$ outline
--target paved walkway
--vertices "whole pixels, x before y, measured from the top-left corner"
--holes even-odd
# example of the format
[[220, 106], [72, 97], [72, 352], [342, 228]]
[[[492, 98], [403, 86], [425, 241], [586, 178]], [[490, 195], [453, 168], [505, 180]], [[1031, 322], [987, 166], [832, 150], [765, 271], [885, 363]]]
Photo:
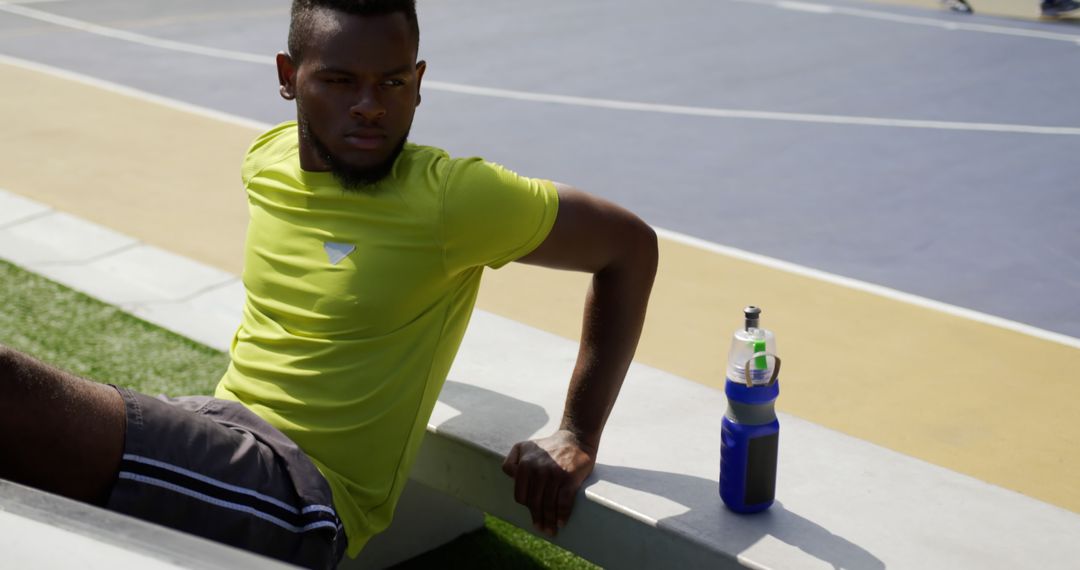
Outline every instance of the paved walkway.
[[[664, 233], [661, 269], [639, 360], [708, 385], [719, 386], [728, 337], [745, 303], [762, 305], [767, 323], [778, 331], [787, 380], [779, 406], [788, 413], [1080, 513], [1080, 492], [1069, 474], [1080, 471], [1080, 428], [1073, 409], [1080, 398], [1080, 340], [1018, 321], [1012, 312], [1030, 302], [1060, 331], [1079, 321], [1066, 293], [1075, 288], [1078, 262], [1068, 237], [1075, 239], [1075, 145], [1078, 115], [1016, 106], [1026, 96], [1049, 102], [1074, 90], [1068, 77], [1055, 89], [1032, 62], [1055, 61], [1058, 75], [1079, 57], [1077, 45], [1055, 37], [1068, 27], [998, 21], [994, 25], [1033, 37], [975, 30], [956, 46], [919, 34], [889, 48], [897, 72], [919, 74], [944, 57], [977, 58], [989, 68], [962, 66], [973, 107], [945, 88], [939, 117], [925, 103], [930, 94], [905, 81], [890, 98], [888, 83], [863, 83], [886, 97], [872, 110], [845, 85], [838, 102], [826, 97], [828, 85], [807, 88], [775, 82], [767, 68], [747, 66], [732, 91], [669, 92], [666, 82], [644, 84], [632, 98], [673, 102], [672, 113], [619, 115], [610, 107], [560, 107], [556, 100], [513, 103], [538, 90], [573, 92], [596, 103], [587, 69], [566, 70], [570, 87], [554, 90], [550, 71], [533, 86], [527, 76], [490, 79], [476, 53], [491, 53], [490, 43], [471, 48], [449, 27], [460, 15], [431, 8], [424, 45], [453, 45], [418, 121], [417, 136], [458, 149], [458, 154], [486, 151], [477, 140], [503, 148], [524, 147], [523, 154], [496, 159], [536, 175], [545, 160], [559, 178], [608, 193], [602, 177], [618, 172], [609, 159], [590, 154], [584, 162], [566, 154], [611, 145], [613, 140], [649, 140], [651, 144], [605, 149], [621, 160], [622, 174], [649, 182], [627, 194], [611, 193], [673, 231]], [[14, 53], [184, 100], [185, 104], [167, 103], [15, 60], [0, 61], [7, 88], [0, 93], [0, 187], [236, 275], [246, 209], [237, 174], [242, 151], [263, 124], [289, 115], [287, 106], [275, 101], [272, 68], [240, 62], [209, 66], [204, 56], [179, 55], [155, 46], [43, 22], [0, 12], [0, 53]], [[178, 14], [151, 21], [141, 7], [116, 0], [90, 10], [80, 2], [33, 4], [75, 18], [102, 18], [116, 30], [127, 25], [142, 34], [187, 38], [200, 29], [207, 45], [271, 54], [281, 42], [283, 11], [249, 3], [243, 21], [262, 35], [224, 34], [238, 28], [228, 19]], [[570, 338], [576, 338], [584, 278], [515, 266], [488, 274], [479, 307]], [[735, 205], [719, 209], [679, 207], [707, 197], [708, 183], [683, 179], [681, 173], [700, 171], [715, 181], [725, 172], [756, 190], [758, 199], [774, 203], [784, 235], [729, 242], [726, 226], [744, 222], [735, 190], [719, 193]], [[734, 116], [731, 130], [696, 132], [706, 124], [700, 109], [745, 108], [735, 97], [756, 76], [771, 86], [758, 103], [784, 109], [779, 116]], [[896, 226], [893, 237], [828, 216], [831, 205], [859, 199], [861, 177], [897, 186], [874, 192], [878, 226]], [[888, 249], [895, 237], [951, 228], [986, 241], [988, 220], [1026, 247], [994, 240], [980, 250], [952, 251], [947, 240], [905, 241], [903, 252]], [[852, 50], [868, 42], [847, 44], [829, 30], [836, 22], [808, 31], [837, 50], [797, 78], [851, 74], [853, 68], [830, 65], [842, 52], [853, 56], [855, 69], [868, 69]], [[923, 193], [909, 202], [898, 195], [931, 166], [955, 173], [956, 194]], [[582, 140], [553, 149], [550, 137], [532, 137], [546, 121], [582, 120]], [[984, 252], [982, 265], [963, 266], [967, 276], [941, 275], [896, 260], [960, 261]], [[513, 132], [463, 133], [482, 124], [482, 110], [521, 118]], [[965, 297], [1008, 300], [998, 317], [940, 302]], [[864, 174], [835, 177], [867, 157], [855, 149], [875, 147], [894, 158]], [[857, 123], [875, 116], [931, 117], [938, 123], [892, 126]], [[515, 93], [466, 93], [447, 80], [504, 85]], [[850, 277], [870, 269], [888, 288], [835, 276], [836, 254]], [[769, 21], [776, 25], [817, 26], [808, 16], [789, 9]], [[916, 289], [888, 279], [889, 268], [907, 267]], [[675, 71], [624, 64], [621, 72], [628, 77]], [[964, 42], [983, 36], [1002, 42], [983, 52]], [[688, 148], [666, 138], [668, 132], [701, 140]], [[753, 255], [702, 241], [701, 236], [755, 251]], [[634, 86], [615, 77], [604, 84], [615, 93]], [[733, 2], [742, 18], [764, 6]], [[766, 149], [791, 144], [792, 162]], [[627, 124], [654, 128], [655, 138], [644, 139]], [[953, 23], [952, 15], [923, 11], [918, 16]], [[233, 114], [191, 112], [191, 102]], [[677, 168], [666, 147], [692, 159]], [[764, 253], [809, 264], [795, 265], [760, 256]], [[1015, 56], [1010, 68], [987, 59]], [[920, 56], [910, 50], [918, 41], [930, 41]], [[1028, 386], [1051, 399], [1023, 397]], [[709, 139], [719, 149], [695, 156]], [[939, 192], [952, 180], [946, 177], [930, 185]], [[1023, 81], [996, 73], [1005, 69], [1022, 75]], [[1065, 129], [1057, 134], [1037, 134], [1042, 127]], [[2, 231], [29, 231], [19, 222]], [[693, 75], [671, 75], [684, 86]], [[969, 151], [977, 169], [962, 165]], [[464, 7], [482, 14], [483, 2]], [[945, 292], [930, 301], [925, 290]], [[809, 127], [821, 117], [834, 123]]]

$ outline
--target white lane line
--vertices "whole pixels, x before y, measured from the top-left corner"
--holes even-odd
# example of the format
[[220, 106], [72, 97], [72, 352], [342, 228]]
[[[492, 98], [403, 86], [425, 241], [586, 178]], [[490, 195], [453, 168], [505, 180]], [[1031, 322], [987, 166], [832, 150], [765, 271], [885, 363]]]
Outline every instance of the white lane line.
[[424, 87], [449, 92], [527, 101], [630, 111], [636, 111], [717, 118], [748, 119], [810, 123], [943, 130], [1057, 135], [1080, 136], [1080, 127], [1060, 127], [1012, 124], [898, 119], [874, 117], [759, 111], [631, 102], [607, 99], [536, 93], [432, 81], [424, 81]]
[[269, 126], [265, 123], [212, 109], [161, 96], [97, 78], [31, 61], [0, 54], [0, 63], [54, 76], [63, 79], [73, 81], [129, 97], [146, 101], [185, 112], [251, 129], [260, 132], [267, 130]]
[[1022, 323], [900, 291], [895, 289], [830, 273], [747, 251], [718, 244], [676, 232], [659, 228], [654, 228], [659, 236], [672, 241], [721, 255], [753, 263], [784, 272], [826, 282], [835, 285], [883, 297], [892, 300], [933, 310], [1057, 343], [1074, 348], [1080, 349], [1080, 338], [1050, 331]]
[[[654, 228], [661, 237], [711, 253], [754, 263], [780, 271], [826, 282], [835, 285], [868, 293], [911, 305], [944, 313], [1074, 348], [1080, 349], [1080, 339], [1029, 325], [869, 283], [730, 247], [662, 228]], [[249, 128], [259, 132], [267, 130], [271, 125], [156, 95], [147, 93], [125, 86], [61, 69], [0, 54], [0, 63], [19, 67], [160, 105], [184, 112]]]
[[187, 43], [157, 38], [123, 30], [100, 25], [39, 10], [11, 4], [7, 2], [0, 2], [0, 11], [6, 12], [56, 25], [111, 38], [168, 50], [232, 60], [256, 63], [273, 63], [273, 58], [265, 56], [196, 45]]
[[[1024, 125], [1015, 124], [899, 119], [856, 116], [760, 111], [646, 103], [587, 97], [548, 94], [468, 85], [430, 80], [423, 83], [425, 89], [495, 98], [605, 109], [717, 118], [776, 121], [806, 123], [960, 131], [1080, 136], [1080, 127]], [[274, 57], [208, 47], [152, 37], [0, 2], [0, 10], [106, 37], [164, 49], [241, 62], [274, 65]]]
[[779, 8], [795, 11], [799, 11], [823, 14], [829, 14], [835, 12], [831, 6], [803, 2], [781, 1], [776, 3]]
[[1080, 46], [1080, 35], [1040, 31], [1026, 28], [952, 21], [926, 17], [910, 16], [883, 11], [783, 0], [729, 0], [736, 2], [772, 6], [788, 10], [821, 14], [835, 14], [907, 24], [931, 27], [952, 31], [965, 31], [1069, 42]]

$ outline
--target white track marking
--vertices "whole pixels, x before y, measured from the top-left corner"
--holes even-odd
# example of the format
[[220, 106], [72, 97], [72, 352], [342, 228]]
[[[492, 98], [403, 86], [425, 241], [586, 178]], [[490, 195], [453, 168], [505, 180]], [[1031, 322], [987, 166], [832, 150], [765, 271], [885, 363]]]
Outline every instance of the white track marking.
[[169, 50], [225, 59], [257, 63], [274, 62], [270, 57], [202, 46], [181, 42], [157, 38], [93, 23], [5, 2], [0, 2], [0, 10], [25, 17], [106, 37]]
[[788, 10], [829, 15], [841, 15], [866, 18], [905, 24], [932, 27], [952, 31], [965, 31], [1069, 42], [1080, 46], [1080, 35], [1040, 31], [1026, 28], [984, 24], [948, 21], [935, 18], [903, 15], [890, 12], [784, 0], [730, 0], [737, 2], [772, 6]]
[[1080, 136], [1080, 127], [1063, 127], [1011, 124], [899, 119], [871, 117], [759, 111], [644, 103], [595, 98], [537, 93], [457, 84], [434, 81], [424, 81], [424, 87], [449, 92], [537, 102], [630, 111], [635, 111], [717, 118], [748, 119], [810, 123], [964, 131]]
[[[789, 122], [960, 131], [1080, 136], [1080, 127], [919, 120], [837, 115], [760, 111], [659, 104], [541, 93], [475, 86], [437, 81], [425, 81], [424, 88], [433, 90], [505, 99], [606, 109], [716, 118], [780, 121]], [[274, 66], [274, 58], [270, 56], [202, 46], [177, 41], [161, 39], [91, 23], [20, 6], [0, 2], [0, 10], [74, 29], [110, 38], [159, 48], [221, 59]]]
[[660, 237], [710, 252], [764, 266], [787, 273], [793, 274], [868, 293], [904, 303], [967, 319], [1075, 348], [1080, 349], [1080, 339], [1007, 319], [896, 290], [891, 288], [834, 274], [735, 248], [725, 246], [676, 232], [660, 228], [654, 228]]
[[173, 99], [142, 91], [134, 88], [78, 73], [47, 65], [0, 54], [0, 63], [54, 76], [125, 96], [146, 101], [174, 109], [262, 132], [271, 126], [262, 122]]
[[777, 6], [784, 9], [795, 11], [800, 11], [823, 14], [830, 14], [835, 12], [831, 6], [803, 2], [785, 1], [781, 1], [776, 3]]

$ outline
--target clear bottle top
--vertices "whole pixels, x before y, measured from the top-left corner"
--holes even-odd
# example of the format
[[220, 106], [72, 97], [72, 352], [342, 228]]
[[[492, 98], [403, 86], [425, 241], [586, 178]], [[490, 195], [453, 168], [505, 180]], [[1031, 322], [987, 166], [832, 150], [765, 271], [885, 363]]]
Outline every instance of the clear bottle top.
[[752, 306], [745, 309], [745, 326], [733, 333], [728, 355], [727, 372], [727, 379], [740, 384], [747, 384], [747, 369], [749, 366], [749, 384], [755, 386], [762, 386], [770, 383], [777, 366], [777, 349], [775, 336], [772, 331], [758, 327], [761, 309]]

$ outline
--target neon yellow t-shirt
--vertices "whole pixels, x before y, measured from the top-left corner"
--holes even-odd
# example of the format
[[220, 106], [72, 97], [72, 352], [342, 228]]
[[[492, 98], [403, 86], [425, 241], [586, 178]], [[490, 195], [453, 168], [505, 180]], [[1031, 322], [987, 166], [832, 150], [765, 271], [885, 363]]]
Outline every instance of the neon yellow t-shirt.
[[388, 525], [471, 314], [484, 266], [497, 268], [530, 252], [545, 239], [556, 217], [558, 199], [552, 182], [521, 177], [497, 165], [477, 159], [452, 159], [440, 149], [407, 144], [387, 178], [364, 191], [344, 191], [328, 172], [306, 172], [299, 166], [297, 126], [289, 121], [258, 137], [248, 152], [242, 171], [250, 208], [243, 275], [246, 295], [242, 321], [231, 346], [232, 362], [217, 388], [216, 397], [240, 401], [286, 434], [306, 452], [328, 480], [349, 540], [348, 554], [355, 557], [370, 537]]

